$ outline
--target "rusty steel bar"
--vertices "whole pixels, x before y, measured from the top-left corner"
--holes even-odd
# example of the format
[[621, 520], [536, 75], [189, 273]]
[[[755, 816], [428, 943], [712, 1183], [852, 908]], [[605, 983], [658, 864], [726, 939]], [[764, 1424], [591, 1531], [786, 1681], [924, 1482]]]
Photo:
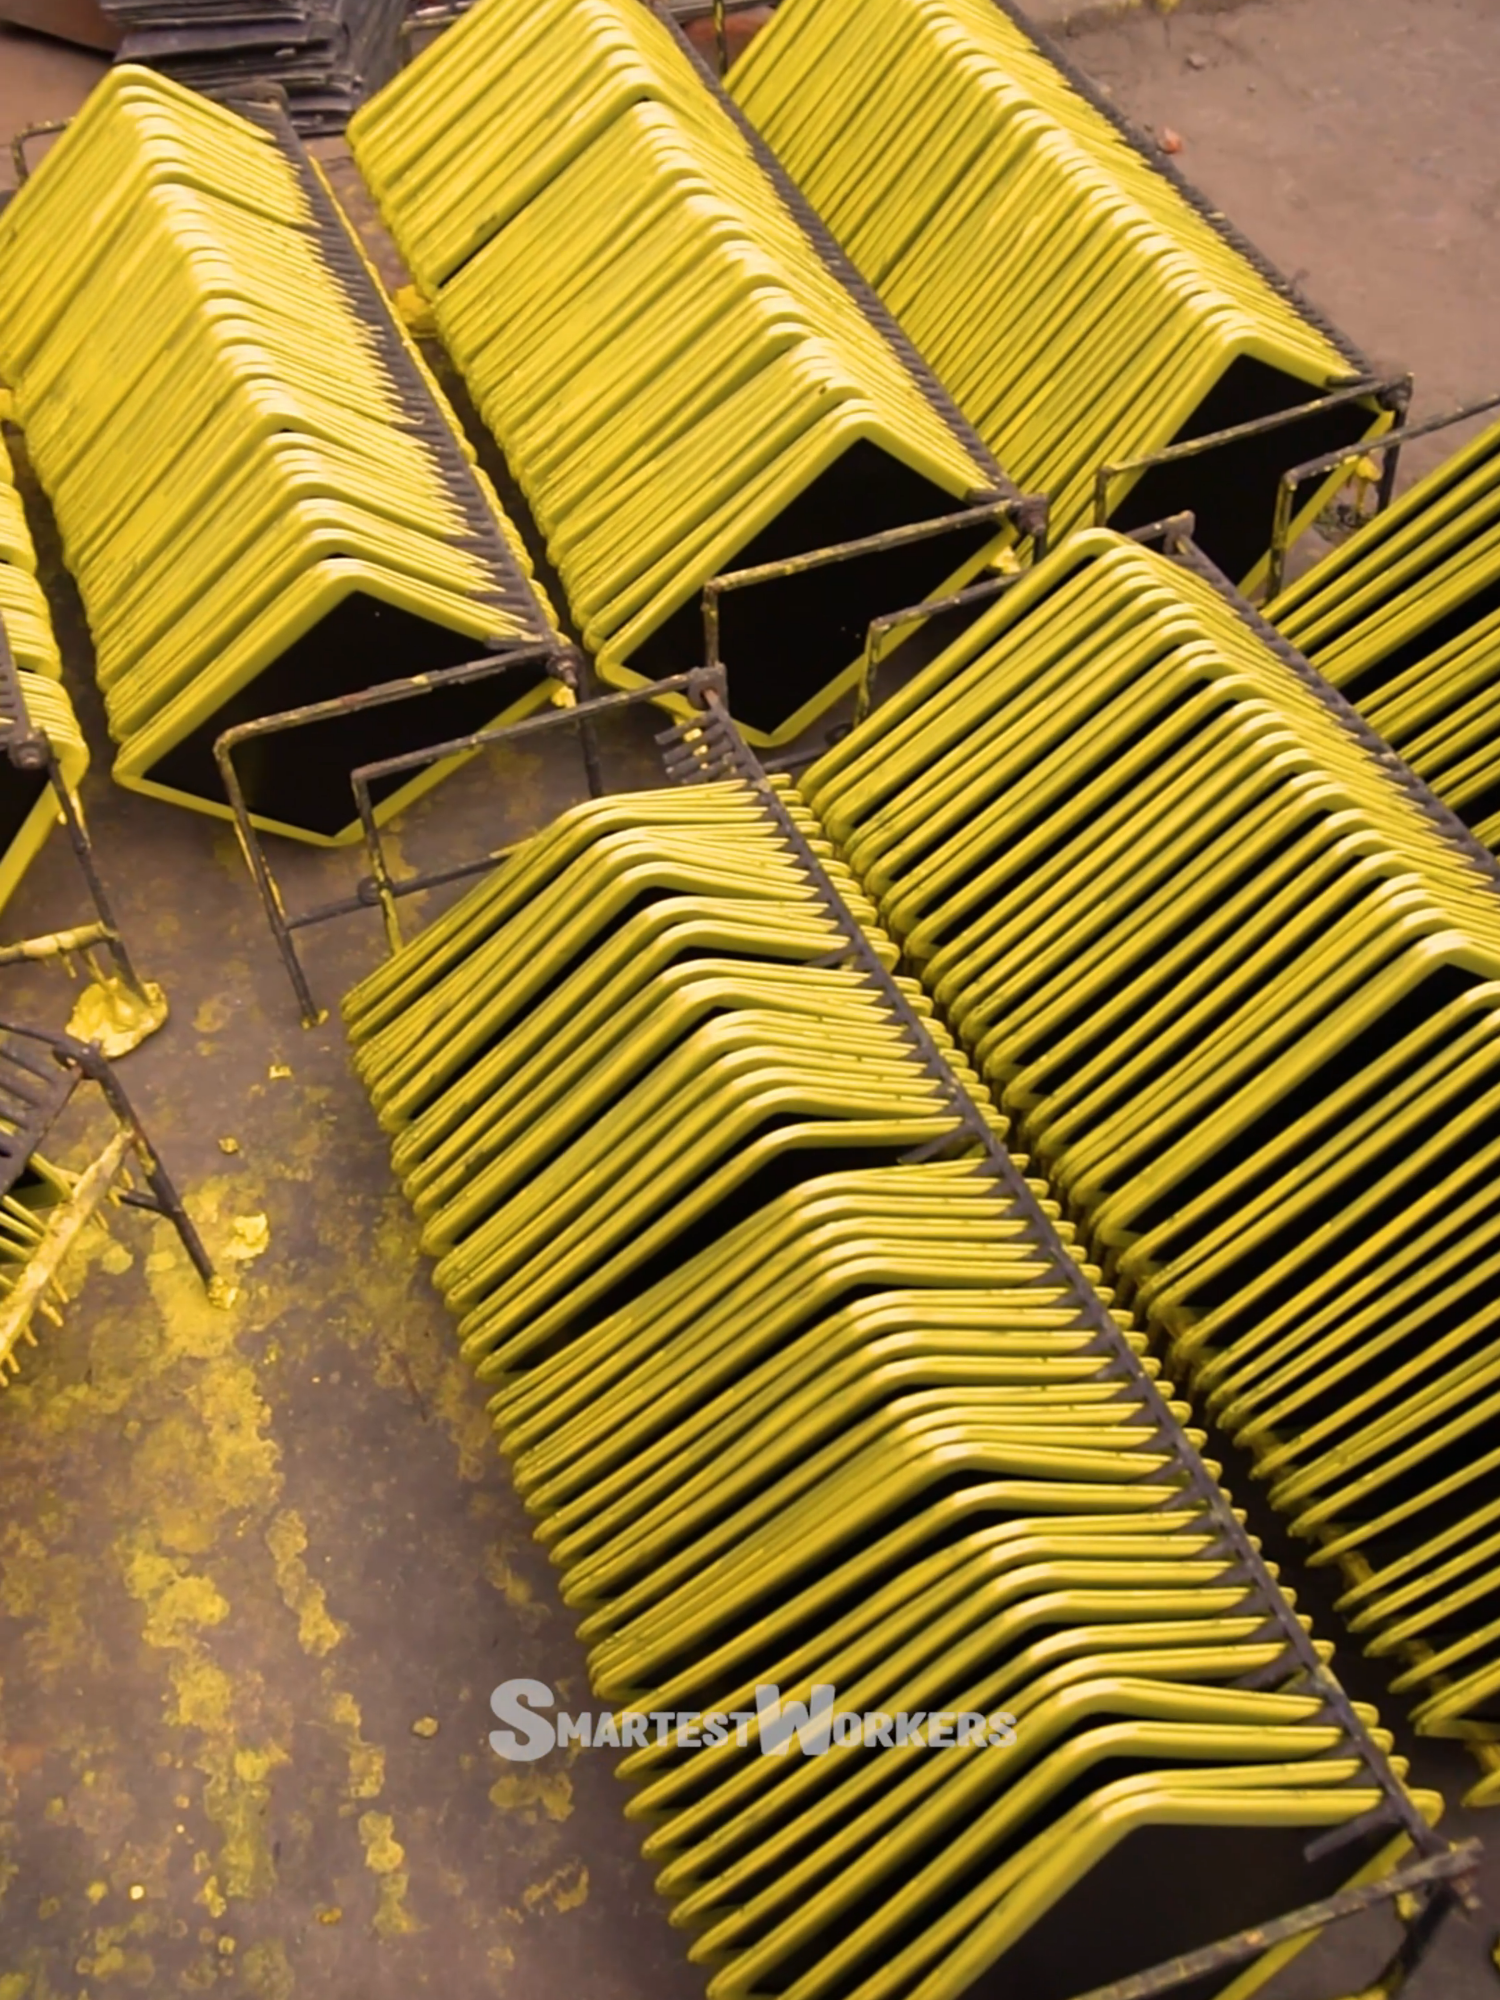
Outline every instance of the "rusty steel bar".
[[1151, 2000], [1191, 1981], [1226, 1972], [1257, 1957], [1278, 1944], [1353, 1917], [1418, 1889], [1433, 1889], [1383, 1978], [1400, 1968], [1400, 1985], [1377, 1984], [1368, 1990], [1394, 1996], [1430, 1948], [1435, 1930], [1464, 1896], [1482, 1852], [1478, 1841], [1471, 1841], [1404, 1867], [1376, 1882], [1339, 1893], [1155, 1967], [1077, 1996], [1077, 2000]]
[[[241, 850], [261, 900], [263, 910], [298, 1002], [303, 1026], [314, 1027], [324, 1018], [313, 997], [292, 936], [295, 930], [373, 905], [367, 898], [336, 902], [298, 916], [289, 916], [246, 800], [234, 761], [234, 750], [247, 741], [361, 713], [365, 710], [413, 699], [450, 687], [502, 675], [518, 667], [547, 662], [561, 685], [576, 691], [581, 665], [571, 649], [554, 642], [507, 649], [497, 640], [493, 651], [477, 661], [383, 683], [356, 692], [249, 720], [224, 731], [215, 741], [214, 752]], [[434, 751], [411, 760], [419, 764], [438, 761], [443, 752]]]
[[950, 595], [880, 615], [871, 621], [867, 629], [859, 682], [856, 687], [852, 726], [856, 727], [865, 720], [874, 705], [873, 692], [875, 674], [886, 655], [880, 651], [881, 642], [894, 630], [946, 612], [985, 602], [1004, 593], [1025, 575], [1024, 570], [982, 583], [972, 585]]
[[705, 582], [702, 592], [705, 664], [712, 672], [721, 669], [719, 600], [729, 593], [802, 574], [869, 554], [875, 554], [929, 540], [989, 521], [1011, 520], [1033, 543], [1035, 559], [1040, 560], [1046, 549], [1048, 503], [1042, 495], [1016, 498], [998, 497], [958, 511], [853, 540], [829, 545], [794, 556], [716, 575]]
[[684, 674], [494, 726], [471, 735], [367, 764], [351, 772], [351, 783], [371, 865], [374, 894], [384, 918], [388, 943], [393, 951], [401, 946], [401, 930], [396, 905], [398, 897], [489, 866], [487, 858], [433, 875], [413, 877], [398, 885], [390, 875], [372, 802], [371, 787], [382, 778], [453, 755], [571, 725], [578, 730], [590, 796], [603, 795], [592, 731], [597, 716], [678, 693], [700, 705], [709, 691], [724, 693], [723, 670], [695, 668]]

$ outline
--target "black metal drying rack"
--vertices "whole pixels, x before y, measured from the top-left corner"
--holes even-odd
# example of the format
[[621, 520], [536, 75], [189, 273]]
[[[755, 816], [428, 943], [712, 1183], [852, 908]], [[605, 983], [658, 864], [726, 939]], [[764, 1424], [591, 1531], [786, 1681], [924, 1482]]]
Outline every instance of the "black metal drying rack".
[[108, 954], [122, 983], [148, 1008], [152, 1003], [129, 953], [96, 860], [92, 844], [76, 800], [63, 775], [48, 737], [33, 724], [3, 621], [0, 616], [0, 748], [15, 771], [37, 775], [50, 790], [96, 914], [90, 923], [0, 946], [0, 966], [86, 954], [101, 946]]
[[1494, 394], [1441, 416], [1344, 450], [1323, 454], [1286, 470], [1278, 490], [1264, 603], [1271, 605], [1283, 587], [1296, 494], [1311, 479], [1357, 465], [1360, 458], [1375, 457], [1383, 459], [1376, 515], [1388, 505], [1394, 483], [1397, 461], [1402, 445], [1444, 431], [1500, 407], [1500, 394]]

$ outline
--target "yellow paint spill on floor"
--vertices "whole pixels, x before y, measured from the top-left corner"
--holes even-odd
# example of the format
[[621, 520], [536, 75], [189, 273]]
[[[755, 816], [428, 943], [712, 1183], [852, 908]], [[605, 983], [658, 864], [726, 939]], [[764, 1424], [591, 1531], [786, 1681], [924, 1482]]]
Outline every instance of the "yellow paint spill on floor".
[[405, 1901], [409, 1887], [405, 1850], [394, 1836], [394, 1823], [391, 1815], [372, 1811], [361, 1815], [358, 1826], [365, 1851], [366, 1865], [379, 1879], [379, 1900], [373, 1923], [377, 1933], [386, 1937], [413, 1933], [426, 1928], [407, 1910]]
[[525, 1770], [502, 1775], [490, 1788], [489, 1797], [492, 1804], [500, 1811], [517, 1815], [527, 1824], [536, 1825], [542, 1817], [559, 1823], [569, 1818], [573, 1810], [573, 1785], [566, 1773]]

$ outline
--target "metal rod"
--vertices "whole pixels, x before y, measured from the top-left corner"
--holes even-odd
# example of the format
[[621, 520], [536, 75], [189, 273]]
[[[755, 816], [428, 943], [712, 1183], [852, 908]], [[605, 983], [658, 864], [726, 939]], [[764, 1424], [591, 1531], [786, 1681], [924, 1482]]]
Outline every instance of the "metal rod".
[[53, 120], [39, 122], [23, 127], [11, 138], [10, 149], [18, 189], [29, 180], [31, 170], [25, 149], [28, 142], [37, 138], [57, 135], [66, 131], [72, 120]]
[[1094, 1328], [1095, 1346], [1112, 1357], [1114, 1371], [1127, 1382], [1178, 1466], [1186, 1490], [1215, 1525], [1217, 1542], [1278, 1626], [1288, 1654], [1308, 1687], [1318, 1694], [1386, 1800], [1393, 1825], [1401, 1827], [1421, 1855], [1447, 1847], [1422, 1818], [1343, 1687], [1324, 1664], [1311, 1637], [1276, 1580], [1253, 1537], [1177, 1417], [1156, 1378], [1142, 1364], [1010, 1154], [873, 947], [765, 771], [733, 725], [721, 696], [711, 692], [705, 697], [708, 713], [703, 729], [718, 756], [759, 796], [845, 940], [844, 958], [858, 966], [895, 1015], [931, 1077], [940, 1085], [952, 1106], [955, 1125], [982, 1153], [995, 1184], [1024, 1216], [1034, 1240], [1065, 1278], [1082, 1319]]
[[1155, 543], [1160, 543], [1164, 551], [1170, 554], [1185, 542], [1191, 542], [1196, 530], [1196, 518], [1192, 510], [1185, 510], [1129, 531], [1127, 538], [1148, 547]]
[[[1472, 1875], [1481, 1854], [1479, 1842], [1470, 1841], [1400, 1869], [1374, 1883], [1348, 1889], [1180, 1957], [1078, 1996], [1076, 2000], [1148, 2000], [1194, 1980], [1220, 1974], [1261, 1955], [1276, 1945], [1355, 1916], [1421, 1888], [1451, 1883]], [[1429, 1947], [1438, 1924], [1453, 1910], [1453, 1897], [1441, 1893], [1428, 1897], [1423, 1913], [1411, 1927], [1403, 1951], [1416, 1950], [1405, 1970], [1409, 1972]], [[1430, 1923], [1423, 1923], [1430, 1912], [1436, 1912]], [[1375, 1991], [1399, 1991], [1376, 1986]]]
[[100, 1087], [120, 1123], [127, 1128], [142, 1171], [164, 1217], [170, 1221], [206, 1288], [214, 1285], [214, 1267], [175, 1186], [150, 1141], [111, 1064], [95, 1049], [87, 1046], [75, 1059]]
[[1382, 460], [1381, 475], [1377, 490], [1376, 513], [1385, 512], [1393, 499], [1403, 443], [1407, 441], [1409, 413], [1409, 401], [1395, 411], [1391, 428], [1384, 438], [1375, 442]]
[[1500, 407], [1500, 392], [1414, 426], [1404, 422], [1404, 412], [1399, 414], [1397, 423], [1383, 436], [1360, 445], [1326, 453], [1288, 469], [1282, 476], [1277, 494], [1265, 601], [1270, 602], [1282, 591], [1296, 492], [1308, 480], [1358, 462], [1361, 457], [1384, 457], [1380, 505], [1381, 511], [1389, 503], [1399, 456], [1405, 445], [1472, 419]]
[[314, 1027], [324, 1018], [317, 1007], [299, 957], [280, 890], [267, 861], [246, 802], [232, 755], [233, 746], [222, 736], [216, 741], [215, 751], [228, 803], [232, 812], [237, 840], [259, 895], [282, 962], [296, 994], [302, 1026]]
[[72, 848], [99, 916], [102, 938], [125, 984], [141, 1001], [148, 999], [143, 984], [135, 969], [107, 891], [96, 864], [91, 841], [72, 793], [65, 780], [49, 745], [48, 774]]
[[1411, 398], [1412, 376], [1406, 374], [1383, 379], [1369, 377], [1342, 387], [1318, 399], [1198, 437], [1171, 444], [1158, 451], [1101, 465], [1094, 475], [1094, 525], [1106, 525], [1110, 509], [1110, 490], [1115, 480], [1130, 472], [1145, 471], [1192, 458], [1233, 443], [1265, 435], [1361, 399], [1372, 399], [1395, 411]]
[[14, 944], [0, 947], [0, 965], [37, 961], [84, 952], [98, 944], [112, 942], [112, 934], [105, 925], [97, 922], [68, 930], [27, 939]]
[[638, 687], [603, 695], [575, 705], [556, 707], [444, 742], [400, 753], [356, 767], [350, 777], [356, 798], [382, 779], [464, 751], [517, 740], [559, 728], [578, 727], [607, 713], [680, 694], [700, 702], [706, 693], [724, 690], [723, 669], [697, 667]]
[[880, 641], [903, 625], [923, 621], [933, 616], [985, 602], [1002, 594], [1020, 581], [1025, 572], [1017, 572], [960, 590], [949, 595], [878, 616], [868, 626], [855, 699], [852, 722], [854, 727], [865, 721], [873, 706], [873, 689], [876, 670], [886, 656], [880, 649]]
[[398, 885], [391, 876], [373, 806], [372, 785], [408, 769], [467, 751], [513, 741], [553, 729], [571, 727], [579, 730], [590, 797], [603, 795], [593, 725], [599, 715], [678, 693], [700, 702], [708, 691], [723, 688], [722, 670], [694, 669], [646, 686], [559, 707], [440, 744], [365, 764], [351, 772], [351, 785], [389, 948], [397, 951], [403, 942], [396, 899], [489, 865], [487, 861], [429, 876], [416, 876]]
[[709, 577], [702, 590], [705, 660], [710, 670], [721, 667], [719, 601], [723, 596], [864, 556], [884, 553], [984, 524], [1009, 519], [1032, 541], [1037, 560], [1045, 553], [1048, 503], [1043, 496], [997, 497], [961, 510], [867, 536], [810, 550], [791, 557]]

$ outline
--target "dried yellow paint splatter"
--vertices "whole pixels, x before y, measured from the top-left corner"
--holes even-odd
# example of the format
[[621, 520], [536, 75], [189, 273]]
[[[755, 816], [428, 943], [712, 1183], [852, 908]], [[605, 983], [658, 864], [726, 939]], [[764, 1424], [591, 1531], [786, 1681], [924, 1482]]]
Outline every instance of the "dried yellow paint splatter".
[[587, 1867], [580, 1862], [570, 1862], [559, 1869], [543, 1883], [530, 1886], [523, 1893], [523, 1903], [528, 1911], [534, 1912], [549, 1902], [557, 1912], [565, 1912], [580, 1907], [587, 1899], [589, 1891], [589, 1876]]
[[409, 1885], [405, 1850], [394, 1837], [394, 1823], [391, 1815], [371, 1812], [360, 1815], [358, 1829], [365, 1852], [366, 1866], [379, 1878], [379, 1900], [373, 1923], [375, 1931], [384, 1937], [418, 1932], [425, 1927], [404, 1907]]
[[351, 1797], [358, 1799], [372, 1799], [379, 1796], [384, 1786], [385, 1770], [385, 1752], [383, 1747], [366, 1742], [362, 1734], [362, 1713], [353, 1695], [345, 1691], [331, 1689], [325, 1682], [331, 1726], [343, 1741], [348, 1759], [348, 1787]]
[[536, 1825], [542, 1816], [559, 1823], [567, 1819], [573, 1811], [573, 1788], [571, 1779], [564, 1772], [546, 1773], [526, 1771], [505, 1774], [490, 1787], [489, 1796], [491, 1803], [504, 1812], [518, 1814], [527, 1824]]
[[30, 1679], [45, 1691], [52, 1691], [61, 1675], [82, 1667], [85, 1672], [107, 1671], [108, 1652], [91, 1636], [87, 1622], [93, 1585], [84, 1559], [56, 1545], [69, 1524], [55, 1514], [27, 1525], [11, 1520], [0, 1533], [0, 1610], [16, 1621], [30, 1623], [19, 1648]]
[[308, 1546], [308, 1534], [301, 1514], [289, 1508], [277, 1514], [266, 1531], [266, 1542], [274, 1560], [276, 1581], [284, 1602], [298, 1618], [298, 1640], [304, 1651], [315, 1657], [323, 1657], [337, 1645], [348, 1629], [328, 1613], [324, 1588], [312, 1579], [302, 1558]]

